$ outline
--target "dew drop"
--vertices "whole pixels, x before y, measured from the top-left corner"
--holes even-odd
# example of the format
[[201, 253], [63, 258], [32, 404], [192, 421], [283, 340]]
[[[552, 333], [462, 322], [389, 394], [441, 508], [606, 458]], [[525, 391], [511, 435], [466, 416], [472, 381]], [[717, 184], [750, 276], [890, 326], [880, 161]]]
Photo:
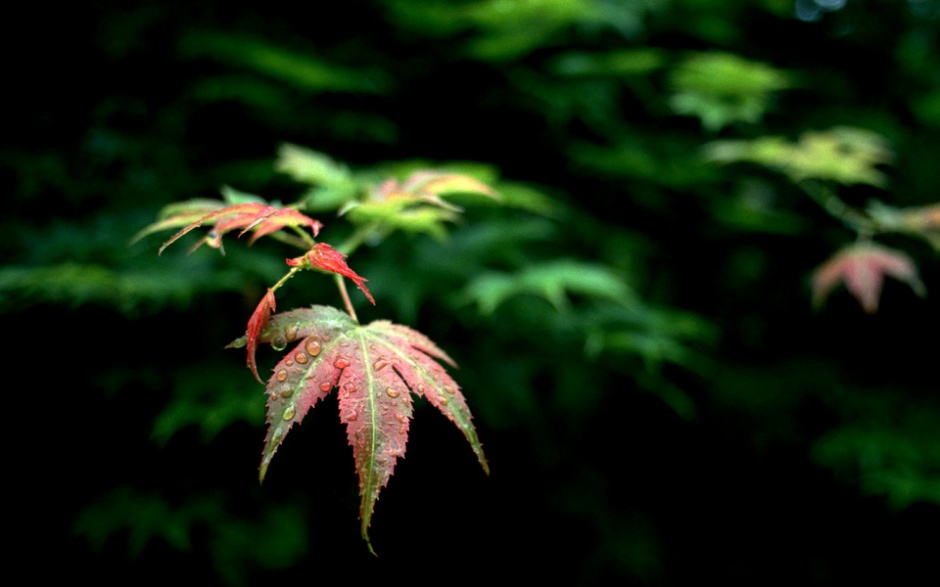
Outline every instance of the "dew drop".
[[296, 414], [295, 406], [288, 406], [283, 415], [283, 420], [287, 421], [293, 419]]
[[425, 390], [425, 388], [423, 384], [418, 384], [417, 388], [417, 392], [423, 394]]
[[349, 421], [355, 421], [359, 415], [355, 412], [351, 412], [347, 415], [346, 420]]
[[347, 384], [346, 386], [345, 384], [344, 390], [346, 394], [354, 394], [357, 390], [355, 386], [351, 384]]
[[373, 370], [378, 371], [389, 365], [389, 361], [385, 358], [381, 358], [376, 360], [373, 364]]
[[440, 398], [439, 396], [439, 401], [442, 405], [446, 405], [450, 402], [449, 401], [446, 397], [442, 396]]
[[397, 413], [395, 415], [396, 421], [397, 419], [400, 423], [404, 423], [405, 419], [405, 417], [403, 414]]
[[400, 392], [390, 387], [386, 389], [386, 394], [391, 398], [397, 398], [400, 394]]
[[285, 347], [286, 349], [287, 341], [283, 334], [278, 334], [273, 337], [271, 341], [271, 345], [273, 349], [278, 351], [283, 350]]
[[333, 387], [332, 383], [328, 382], [324, 382], [319, 385], [320, 390], [324, 392], [324, 393], [328, 393], [332, 388]]
[[451, 386], [444, 386], [443, 389], [446, 393], [453, 394], [455, 394], [455, 388]]
[[338, 358], [334, 363], [334, 367], [338, 369], [343, 369], [349, 366], [350, 362], [346, 359], [342, 358]]
[[433, 379], [435, 382], [439, 380], [440, 376], [439, 374], [435, 374], [433, 377]]
[[299, 328], [299, 324], [292, 324], [286, 327], [284, 336], [287, 341], [290, 342], [295, 340], [297, 336]]
[[331, 339], [329, 334], [324, 334], [320, 336], [324, 342], [329, 342]]
[[285, 369], [281, 369], [276, 372], [275, 376], [276, 380], [280, 382], [284, 382], [287, 379], [288, 375], [286, 370]]
[[295, 364], [294, 363], [293, 359], [287, 359], [284, 364], [285, 364], [286, 367], [291, 367]]
[[293, 395], [293, 391], [291, 387], [289, 386], [284, 386], [280, 389], [279, 393], [280, 397], [285, 398], [285, 399], [289, 398]]
[[321, 344], [316, 338], [311, 336], [306, 342], [305, 345], [306, 352], [310, 355], [316, 357], [321, 351]]
[[294, 356], [295, 361], [300, 364], [304, 364], [308, 362], [309, 357], [304, 351], [298, 351]]

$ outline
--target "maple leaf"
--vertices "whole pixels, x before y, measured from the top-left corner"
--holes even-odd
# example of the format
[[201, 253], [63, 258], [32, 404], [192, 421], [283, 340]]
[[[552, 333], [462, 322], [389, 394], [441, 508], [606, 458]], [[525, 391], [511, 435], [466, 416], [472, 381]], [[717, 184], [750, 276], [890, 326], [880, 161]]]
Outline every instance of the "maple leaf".
[[266, 293], [249, 319], [246, 334], [247, 358], [247, 363], [257, 380], [263, 383], [257, 371], [255, 356], [255, 352], [257, 347], [258, 337], [264, 327], [268, 322], [272, 312], [276, 310], [276, 300], [272, 289], [269, 287]]
[[778, 136], [766, 136], [751, 140], [720, 140], [709, 143], [704, 149], [707, 160], [719, 163], [731, 163], [737, 161], [747, 161], [781, 171], [796, 182], [811, 179], [834, 181], [845, 185], [866, 184], [877, 187], [885, 187], [888, 178], [877, 166], [892, 162], [894, 155], [884, 137], [874, 132], [859, 128], [839, 126], [822, 131], [807, 131], [801, 134], [797, 142], [792, 142]]
[[339, 274], [352, 280], [366, 296], [373, 305], [375, 305], [374, 298], [364, 284], [366, 280], [351, 269], [345, 261], [346, 255], [338, 251], [326, 243], [318, 243], [302, 256], [287, 259], [287, 265], [294, 267], [309, 267]]
[[[457, 426], [470, 444], [485, 472], [489, 473], [488, 465], [472, 421], [472, 417], [460, 388], [438, 361], [457, 367], [452, 359], [424, 335], [408, 327], [381, 320], [362, 326], [346, 314], [332, 307], [317, 305], [273, 315], [256, 339], [261, 342], [271, 342], [275, 348], [290, 341], [296, 343], [274, 368], [266, 387], [268, 428], [258, 477], [263, 481], [272, 458], [293, 425], [300, 422], [308, 411], [335, 388], [338, 392], [340, 420], [345, 424], [359, 480], [361, 533], [371, 552], [368, 531], [377, 496], [388, 482], [398, 458], [404, 457], [409, 427], [413, 412], [412, 395], [425, 398]], [[245, 336], [228, 346], [239, 347], [247, 343]]]
[[445, 200], [440, 196], [458, 194], [478, 194], [498, 201], [502, 198], [497, 192], [484, 183], [468, 175], [427, 170], [413, 172], [403, 183], [395, 179], [388, 179], [370, 190], [367, 199], [361, 202], [349, 202], [338, 211], [341, 215], [345, 214], [353, 223], [364, 224], [379, 222], [390, 229], [399, 229], [415, 233], [425, 233], [442, 240], [446, 235], [444, 222], [455, 222], [463, 209]]
[[319, 221], [313, 219], [292, 208], [283, 208], [266, 204], [261, 202], [250, 201], [231, 205], [212, 211], [189, 223], [161, 245], [158, 254], [162, 253], [165, 248], [189, 232], [205, 224], [213, 225], [213, 229], [190, 249], [190, 253], [204, 243], [214, 248], [221, 248], [221, 240], [224, 234], [235, 229], [241, 229], [240, 236], [252, 230], [249, 246], [259, 238], [273, 233], [287, 226], [308, 226], [316, 237], [322, 225]]
[[158, 220], [137, 232], [131, 239], [131, 244], [136, 243], [144, 237], [159, 231], [186, 226], [225, 206], [224, 202], [219, 200], [202, 198], [198, 198], [185, 201], [173, 203], [164, 207], [158, 215]]
[[871, 314], [877, 312], [885, 274], [907, 283], [920, 296], [925, 295], [925, 288], [918, 275], [917, 269], [910, 257], [900, 251], [872, 243], [863, 241], [843, 248], [814, 270], [812, 278], [813, 302], [814, 306], [819, 307], [838, 284], [843, 281], [849, 291], [859, 302], [867, 313]]

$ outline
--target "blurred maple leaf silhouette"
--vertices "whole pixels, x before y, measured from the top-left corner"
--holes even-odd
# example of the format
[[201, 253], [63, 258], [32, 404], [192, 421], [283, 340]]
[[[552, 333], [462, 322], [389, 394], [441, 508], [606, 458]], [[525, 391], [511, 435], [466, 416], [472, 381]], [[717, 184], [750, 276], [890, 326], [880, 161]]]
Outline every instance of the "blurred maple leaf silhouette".
[[903, 252], [866, 241], [861, 241], [841, 249], [814, 270], [812, 278], [813, 305], [817, 308], [821, 307], [829, 295], [842, 282], [848, 290], [859, 302], [864, 310], [870, 314], [877, 312], [885, 275], [893, 277], [908, 284], [920, 296], [926, 295], [926, 289], [919, 277], [917, 269], [910, 257]]

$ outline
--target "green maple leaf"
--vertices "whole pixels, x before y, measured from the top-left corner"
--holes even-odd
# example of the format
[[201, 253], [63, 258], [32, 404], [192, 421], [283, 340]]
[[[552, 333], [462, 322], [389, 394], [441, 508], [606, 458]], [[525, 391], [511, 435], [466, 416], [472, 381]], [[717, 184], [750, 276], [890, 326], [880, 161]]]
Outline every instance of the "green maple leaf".
[[[268, 428], [259, 475], [263, 481], [274, 454], [293, 425], [300, 422], [309, 410], [334, 389], [338, 389], [340, 419], [345, 424], [359, 479], [361, 533], [371, 552], [368, 531], [375, 503], [381, 490], [388, 482], [398, 459], [404, 456], [410, 422], [413, 414], [412, 395], [424, 397], [462, 431], [487, 475], [489, 469], [467, 405], [458, 385], [438, 361], [456, 366], [452, 359], [424, 335], [408, 327], [381, 320], [362, 326], [346, 314], [332, 307], [319, 305], [272, 315], [256, 339], [281, 351], [293, 344], [275, 368], [266, 385]], [[234, 347], [247, 346], [248, 335], [228, 345]]]
[[793, 181], [816, 180], [833, 181], [846, 185], [865, 184], [877, 187], [886, 187], [888, 177], [877, 167], [891, 162], [894, 156], [885, 138], [877, 133], [861, 128], [840, 126], [820, 131], [805, 131], [795, 143], [779, 136], [765, 136], [750, 140], [718, 140], [707, 144], [705, 148], [705, 159], [716, 163], [725, 164], [741, 161], [754, 163], [783, 172]]

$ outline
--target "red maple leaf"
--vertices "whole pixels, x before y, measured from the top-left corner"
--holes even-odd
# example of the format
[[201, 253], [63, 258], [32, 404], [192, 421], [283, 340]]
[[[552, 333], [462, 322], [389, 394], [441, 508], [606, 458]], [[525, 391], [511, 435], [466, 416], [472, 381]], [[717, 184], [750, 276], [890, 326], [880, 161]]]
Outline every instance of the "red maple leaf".
[[294, 258], [287, 259], [287, 265], [294, 267], [310, 267], [338, 274], [351, 279], [366, 296], [373, 305], [375, 305], [374, 299], [364, 284], [367, 280], [359, 275], [349, 267], [345, 260], [346, 255], [341, 253], [326, 243], [317, 243], [304, 255]]
[[[274, 368], [266, 387], [268, 429], [258, 477], [263, 481], [273, 456], [293, 425], [300, 422], [309, 410], [334, 389], [338, 389], [340, 419], [345, 425], [359, 480], [361, 532], [370, 549], [368, 530], [379, 491], [388, 483], [398, 459], [404, 456], [410, 422], [413, 414], [412, 395], [424, 397], [460, 429], [487, 475], [489, 469], [468, 408], [459, 386], [437, 360], [455, 366], [453, 360], [424, 335], [410, 328], [382, 320], [362, 326], [345, 313], [329, 306], [315, 306], [274, 315], [256, 338], [261, 342], [271, 342], [276, 348], [283, 341], [297, 342]], [[245, 343], [244, 337], [229, 345], [237, 347]]]
[[849, 292], [856, 298], [867, 313], [871, 314], [877, 312], [885, 274], [909, 284], [918, 295], [925, 296], [925, 288], [918, 275], [917, 269], [910, 257], [900, 251], [872, 243], [863, 241], [843, 248], [814, 270], [812, 278], [813, 305], [819, 307], [838, 284], [844, 283]]
[[255, 356], [257, 346], [258, 338], [262, 330], [268, 322], [272, 312], [276, 310], [276, 302], [273, 290], [268, 288], [267, 292], [258, 305], [248, 321], [246, 333], [247, 364], [258, 381], [262, 382], [257, 370]]
[[260, 237], [268, 235], [288, 226], [306, 226], [311, 229], [313, 236], [317, 236], [322, 225], [319, 221], [313, 219], [292, 208], [282, 208], [257, 202], [246, 202], [225, 207], [211, 212], [188, 224], [161, 245], [158, 253], [162, 253], [165, 248], [192, 230], [205, 224], [213, 225], [213, 229], [203, 238], [190, 248], [191, 252], [203, 244], [216, 248], [221, 248], [221, 239], [228, 231], [241, 228], [240, 237], [249, 231], [254, 231], [248, 245], [254, 243]]

